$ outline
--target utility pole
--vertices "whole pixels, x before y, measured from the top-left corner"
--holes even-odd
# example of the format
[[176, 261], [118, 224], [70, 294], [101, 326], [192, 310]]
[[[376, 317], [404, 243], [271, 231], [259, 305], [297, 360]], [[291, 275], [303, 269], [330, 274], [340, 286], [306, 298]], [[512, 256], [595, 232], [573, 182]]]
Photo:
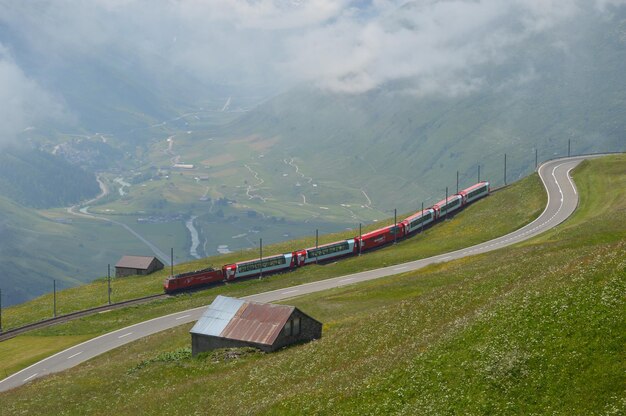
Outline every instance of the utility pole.
[[0, 288], [0, 335], [3, 331], [2, 330], [2, 292]]
[[505, 152], [504, 157], [504, 184], [506, 187], [507, 183], [507, 156]]
[[362, 225], [363, 224], [359, 223], [359, 251], [358, 255], [360, 256], [361, 255], [362, 239]]
[[260, 272], [259, 279], [263, 278], [262, 277], [263, 269], [263, 260], [262, 243], [262, 238], [260, 238], [260, 246], [259, 244], [260, 250]]
[[316, 229], [315, 245], [316, 249], [316, 254], [315, 259], [316, 265], [318, 261], [318, 250], [317, 252], [318, 246], [318, 229]]
[[171, 279], [174, 275], [174, 258], [173, 247], [171, 247], [170, 250], [170, 277]]
[[571, 143], [571, 139], [568, 139], [568, 157], [570, 157]]
[[56, 317], [56, 281], [57, 280], [53, 279], [53, 317]]
[[395, 207], [393, 210], [393, 242], [395, 245], [398, 241], [398, 226], [397, 213]]
[[535, 146], [535, 170], [537, 170], [538, 166], [538, 150]]
[[457, 169], [456, 176], [456, 192], [458, 195], [459, 191], [459, 172]]
[[480, 182], [480, 163], [478, 166], [478, 182]]
[[424, 206], [424, 202], [422, 202], [421, 207], [422, 218], [421, 225], [421, 231], [419, 232], [423, 232], [424, 222], [423, 216]]
[[111, 305], [111, 279], [110, 268], [110, 264], [108, 264], [108, 275], [107, 273], [108, 280], [107, 278], [108, 284], [108, 304]]

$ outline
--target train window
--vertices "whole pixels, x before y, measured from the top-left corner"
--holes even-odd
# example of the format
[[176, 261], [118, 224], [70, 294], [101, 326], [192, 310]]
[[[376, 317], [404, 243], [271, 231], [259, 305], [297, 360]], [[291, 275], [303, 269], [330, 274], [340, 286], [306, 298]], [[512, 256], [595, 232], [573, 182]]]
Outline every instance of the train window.
[[318, 248], [314, 249], [307, 250], [307, 258], [313, 258], [318, 257], [350, 249], [348, 242], [343, 242], [341, 243], [332, 245]]
[[486, 192], [487, 189], [486, 186], [483, 186], [479, 188], [472, 191], [468, 193], [467, 198], [471, 198], [482, 193]]
[[242, 273], [253, 270], [259, 270], [262, 268], [268, 268], [273, 267], [279, 265], [285, 264], [286, 262], [285, 256], [276, 257], [260, 260], [250, 262], [241, 264], [238, 265], [238, 269], [240, 273]]
[[410, 226], [413, 227], [417, 226], [424, 222], [429, 220], [431, 217], [432, 216], [430, 212], [427, 214], [426, 214], [421, 217], [414, 220], [410, 223]]

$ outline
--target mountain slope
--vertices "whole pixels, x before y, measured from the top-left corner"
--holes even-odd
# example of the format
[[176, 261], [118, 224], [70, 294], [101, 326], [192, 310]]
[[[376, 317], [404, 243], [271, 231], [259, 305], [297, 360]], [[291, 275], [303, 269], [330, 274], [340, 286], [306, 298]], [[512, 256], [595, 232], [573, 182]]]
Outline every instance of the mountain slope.
[[[626, 121], [623, 116], [626, 106], [626, 14], [623, 7], [609, 21], [595, 17], [579, 18], [563, 32], [555, 31], [530, 39], [516, 52], [516, 56], [502, 64], [481, 68], [483, 85], [473, 92], [456, 96], [417, 96], [401, 92], [401, 86], [391, 85], [363, 94], [336, 94], [301, 88], [273, 99], [241, 118], [232, 128], [241, 135], [255, 135], [279, 138], [271, 152], [265, 151], [266, 162], [271, 165], [287, 155], [295, 158], [305, 174], [330, 182], [338, 180], [356, 189], [365, 189], [377, 208], [403, 208], [439, 193], [447, 186], [455, 188], [455, 171], [459, 169], [461, 184], [477, 179], [477, 165], [481, 164], [482, 176], [498, 184], [503, 183], [504, 152], [508, 155], [507, 182], [519, 177], [535, 168], [535, 148], [540, 161], [556, 155], [567, 155], [569, 139], [572, 153], [623, 150]], [[566, 36], [568, 48], [560, 50], [554, 46]]]
[[99, 191], [99, 187], [94, 175], [68, 163], [64, 160], [47, 153], [32, 149], [17, 149], [4, 149], [0, 155], [0, 195], [10, 198], [23, 205], [36, 208], [42, 208], [71, 205], [85, 199], [95, 196]]
[[22, 302], [52, 291], [53, 279], [57, 280], [57, 290], [74, 286], [93, 280], [96, 276], [105, 276], [107, 263], [114, 264], [119, 258], [121, 252], [149, 255], [149, 251], [140, 241], [130, 237], [125, 230], [102, 221], [97, 221], [53, 214], [42, 215], [36, 211], [18, 204], [0, 195], [0, 261], [3, 271], [0, 275], [0, 285], [4, 306]]

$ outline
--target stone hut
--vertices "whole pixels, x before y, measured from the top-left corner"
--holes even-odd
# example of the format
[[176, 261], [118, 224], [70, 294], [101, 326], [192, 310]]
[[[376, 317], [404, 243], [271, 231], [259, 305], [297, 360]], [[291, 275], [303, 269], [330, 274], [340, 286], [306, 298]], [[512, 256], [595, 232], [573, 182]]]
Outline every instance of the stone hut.
[[305, 342], [321, 338], [322, 324], [293, 306], [260, 303], [222, 296], [218, 296], [203, 314], [190, 331], [192, 339], [192, 355], [219, 348], [238, 347], [254, 347], [266, 352], [270, 352], [291, 344]]
[[115, 266], [115, 277], [121, 277], [135, 275], [147, 275], [164, 268], [164, 264], [157, 258], [152, 256], [123, 256]]

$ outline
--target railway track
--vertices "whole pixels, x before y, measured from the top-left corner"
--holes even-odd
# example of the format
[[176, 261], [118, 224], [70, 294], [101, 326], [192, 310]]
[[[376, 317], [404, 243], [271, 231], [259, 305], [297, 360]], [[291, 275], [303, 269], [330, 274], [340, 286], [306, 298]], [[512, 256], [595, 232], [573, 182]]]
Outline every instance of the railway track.
[[0, 342], [9, 339], [26, 332], [47, 327], [53, 325], [70, 321], [82, 317], [98, 313], [102, 313], [121, 308], [138, 304], [146, 303], [151, 301], [171, 297], [167, 294], [156, 294], [124, 301], [78, 311], [43, 320], [5, 331], [0, 334]]

